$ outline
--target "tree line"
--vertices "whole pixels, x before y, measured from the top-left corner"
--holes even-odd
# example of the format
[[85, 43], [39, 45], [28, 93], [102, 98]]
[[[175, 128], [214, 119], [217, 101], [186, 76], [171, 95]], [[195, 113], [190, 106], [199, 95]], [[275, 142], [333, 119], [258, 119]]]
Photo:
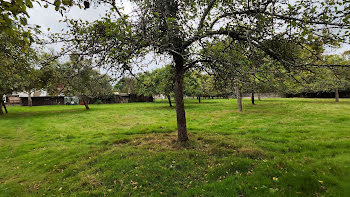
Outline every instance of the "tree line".
[[45, 53], [41, 53], [25, 45], [16, 45], [17, 40], [4, 34], [0, 34], [0, 41], [1, 45], [0, 52], [1, 61], [0, 68], [0, 93], [1, 97], [0, 108], [0, 115], [4, 113], [3, 108], [8, 113], [5, 102], [2, 98], [3, 95], [11, 95], [15, 92], [24, 92], [28, 94], [28, 106], [32, 107], [32, 101], [31, 94], [36, 91], [46, 90], [50, 96], [57, 96], [61, 95], [70, 96], [78, 96], [88, 110], [89, 109], [88, 102], [89, 98], [96, 98], [107, 97], [113, 94], [113, 90], [110, 76], [106, 74], [102, 74], [93, 66], [89, 60], [82, 60], [79, 56], [71, 55], [69, 60], [62, 62], [56, 59], [53, 54]]
[[[346, 65], [350, 65], [350, 61], [345, 52], [343, 55], [321, 55], [323, 61], [338, 67], [318, 67], [310, 66], [291, 74], [282, 67], [277, 65], [271, 66], [278, 63], [271, 60], [263, 60], [258, 67], [249, 60], [248, 57], [237, 57], [232, 54], [228, 57], [244, 62], [239, 66], [239, 70], [230, 72], [228, 68], [221, 68], [215, 67], [212, 70], [210, 65], [203, 66], [191, 70], [185, 73], [184, 78], [184, 95], [190, 97], [196, 98], [200, 104], [202, 97], [212, 98], [217, 97], [227, 98], [233, 96], [237, 98], [238, 111], [242, 111], [242, 93], [251, 94], [251, 102], [254, 106], [256, 94], [260, 98], [259, 94], [268, 93], [293, 94], [310, 93], [331, 92], [335, 93], [335, 101], [339, 102], [339, 90], [344, 91], [350, 91], [350, 68]], [[115, 91], [134, 94], [151, 96], [162, 95], [168, 99], [169, 106], [172, 106], [171, 98], [175, 96], [174, 89], [174, 77], [171, 64], [166, 66], [132, 76], [126, 77], [122, 77], [114, 86]], [[218, 56], [225, 53], [216, 49], [214, 49]], [[231, 65], [235, 63], [230, 60], [224, 60]], [[272, 66], [274, 70], [269, 70]], [[221, 61], [224, 58], [219, 57]], [[239, 49], [236, 53], [240, 53]], [[216, 47], [221, 47], [217, 44]]]

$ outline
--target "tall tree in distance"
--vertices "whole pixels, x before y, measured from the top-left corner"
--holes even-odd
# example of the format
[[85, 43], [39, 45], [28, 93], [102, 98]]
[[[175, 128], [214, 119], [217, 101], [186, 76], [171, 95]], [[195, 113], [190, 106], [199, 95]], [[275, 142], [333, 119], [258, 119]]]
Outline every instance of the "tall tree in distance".
[[166, 96], [168, 100], [169, 106], [172, 107], [171, 97], [174, 95], [174, 82], [173, 67], [170, 65], [166, 65], [165, 67], [158, 69], [154, 70], [153, 72], [154, 78], [153, 78], [157, 93]]
[[71, 61], [63, 63], [56, 63], [51, 65], [47, 70], [52, 70], [47, 73], [51, 73], [49, 86], [46, 86], [52, 95], [58, 95], [62, 93], [67, 96], [77, 96], [83, 103], [86, 109], [88, 110], [90, 109], [89, 104], [90, 98], [97, 98], [107, 96], [111, 96], [113, 93], [113, 89], [110, 83], [110, 79], [108, 75], [104, 75], [100, 74], [97, 70], [94, 70], [89, 60], [82, 60], [77, 56], [71, 56]]
[[[27, 45], [22, 45], [22, 40], [18, 38], [13, 37], [3, 33], [1, 33], [0, 36], [0, 114], [4, 114], [2, 108], [6, 106], [3, 100], [3, 95], [10, 94], [16, 91], [23, 91], [28, 81], [26, 77], [30, 74], [30, 72], [33, 68], [35, 60], [35, 54], [31, 48]], [[7, 109], [4, 110], [7, 112]]]
[[115, 90], [120, 93], [135, 93], [135, 81], [134, 77], [123, 76], [114, 86], [114, 90]]

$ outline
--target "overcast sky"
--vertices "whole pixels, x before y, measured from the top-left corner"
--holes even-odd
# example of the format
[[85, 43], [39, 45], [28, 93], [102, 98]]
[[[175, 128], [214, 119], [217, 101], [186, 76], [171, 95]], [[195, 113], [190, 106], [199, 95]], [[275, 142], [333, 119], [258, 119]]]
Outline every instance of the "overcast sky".
[[[64, 19], [59, 12], [54, 11], [54, 7], [50, 6], [47, 8], [42, 7], [35, 3], [34, 8], [30, 9], [28, 13], [30, 17], [28, 21], [31, 24], [39, 25], [43, 27], [43, 31], [49, 28], [54, 32], [58, 32], [62, 30], [60, 29], [65, 28], [65, 24], [58, 21]], [[93, 21], [100, 18], [105, 15], [106, 11], [110, 9], [110, 7], [101, 5], [98, 6], [94, 5], [90, 8], [85, 10], [84, 9], [80, 9], [76, 6], [71, 7], [65, 15], [71, 19], [80, 19], [84, 20]], [[124, 3], [122, 4], [126, 13], [130, 13], [132, 9], [131, 3]]]
[[[51, 33], [59, 33], [63, 30], [65, 31], [67, 27], [66, 27], [65, 23], [59, 21], [64, 19], [60, 13], [55, 11], [53, 6], [49, 6], [48, 8], [44, 8], [38, 5], [28, 11], [30, 17], [28, 20], [29, 24], [34, 25], [40, 25], [42, 32], [46, 34]], [[111, 8], [107, 6], [98, 5], [100, 6], [92, 6], [91, 8], [84, 10], [77, 7], [73, 7], [64, 15], [71, 19], [78, 19], [92, 21], [99, 19], [105, 15], [106, 11]], [[159, 58], [155, 59], [155, 58], [148, 55], [142, 64], [146, 64], [149, 66], [144, 70], [152, 70], [163, 66], [166, 64], [170, 63], [169, 60], [165, 60], [164, 57]], [[124, 13], [130, 13], [132, 10], [132, 5], [123, 1]], [[47, 48], [55, 50], [59, 52], [63, 45], [61, 44], [48, 45]], [[143, 70], [136, 69], [135, 73], [136, 72], [145, 71]], [[47, 29], [50, 28], [50, 31]]]
[[[29, 20], [29, 24], [37, 25], [41, 25], [43, 33], [48, 33], [47, 29], [50, 28], [50, 32], [53, 33], [61, 32], [61, 30], [66, 28], [65, 24], [58, 21], [64, 19], [58, 12], [54, 11], [54, 7], [45, 8], [38, 6], [40, 5], [35, 5], [33, 9], [29, 9], [29, 13], [30, 17]], [[93, 6], [89, 9], [85, 10], [79, 8], [75, 6], [69, 9], [71, 10], [65, 15], [69, 18], [86, 20], [91, 21], [101, 18], [105, 14], [109, 7], [103, 6]], [[328, 48], [326, 53], [335, 53], [339, 54], [347, 50], [350, 50], [350, 45], [344, 45], [339, 49], [334, 49]], [[125, 13], [130, 13], [132, 9], [132, 5], [124, 2], [123, 4]], [[50, 48], [60, 49], [62, 46], [50, 46]]]

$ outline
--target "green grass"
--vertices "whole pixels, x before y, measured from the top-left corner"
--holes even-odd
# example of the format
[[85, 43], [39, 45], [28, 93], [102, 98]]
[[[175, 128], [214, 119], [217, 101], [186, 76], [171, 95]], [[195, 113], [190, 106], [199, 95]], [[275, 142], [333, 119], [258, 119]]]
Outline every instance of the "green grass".
[[200, 105], [193, 100], [186, 100], [187, 123], [190, 139], [187, 144], [181, 145], [176, 142], [176, 122], [175, 109], [168, 107], [166, 102], [105, 105], [92, 105], [88, 112], [81, 106], [8, 107], [10, 114], [0, 117], [0, 196], [130, 196], [299, 196], [350, 196], [350, 100], [343, 100], [339, 103], [324, 99], [266, 99], [257, 102], [256, 106], [250, 105], [248, 100], [244, 100], [244, 113], [236, 112], [236, 100], [204, 100]]

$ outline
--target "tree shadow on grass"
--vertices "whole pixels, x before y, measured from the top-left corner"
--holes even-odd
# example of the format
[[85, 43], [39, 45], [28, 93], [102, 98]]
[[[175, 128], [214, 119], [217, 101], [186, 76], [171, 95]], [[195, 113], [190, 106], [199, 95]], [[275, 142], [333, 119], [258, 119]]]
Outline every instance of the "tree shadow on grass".
[[[192, 109], [204, 107], [204, 105], [208, 106], [213, 105], [211, 106], [215, 106], [215, 103], [211, 102], [213, 103], [185, 103], [185, 110], [190, 109]], [[175, 111], [176, 109], [176, 104], [172, 104], [174, 105], [171, 107], [168, 105], [151, 106], [144, 107], [144, 108], [148, 108], [153, 110], [155, 109], [171, 111]]]
[[46, 111], [35, 111], [17, 112], [19, 111], [13, 112], [9, 111], [9, 113], [2, 116], [0, 116], [0, 120], [13, 119], [27, 117], [47, 117], [60, 115], [65, 114], [79, 114], [88, 113], [92, 111], [96, 111], [99, 109], [93, 109], [87, 110], [83, 108], [79, 109], [65, 109]]

